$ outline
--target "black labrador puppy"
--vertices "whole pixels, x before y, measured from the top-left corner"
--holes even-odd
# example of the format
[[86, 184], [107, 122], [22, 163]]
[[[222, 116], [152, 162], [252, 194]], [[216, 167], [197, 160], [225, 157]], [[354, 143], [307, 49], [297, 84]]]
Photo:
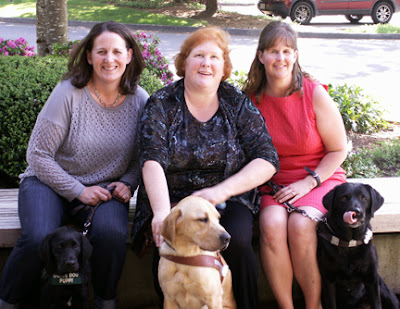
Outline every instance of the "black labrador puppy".
[[41, 297], [41, 308], [52, 308], [56, 309], [65, 308], [89, 308], [88, 294], [88, 281], [90, 270], [89, 260], [92, 250], [92, 246], [86, 237], [72, 227], [64, 226], [49, 234], [42, 241], [39, 252], [40, 256], [44, 264], [42, 292]]
[[325, 217], [326, 221], [318, 223], [318, 246], [317, 255], [322, 281], [322, 301], [324, 309], [353, 309], [370, 308], [375, 309], [382, 308], [399, 309], [399, 303], [398, 299], [378, 274], [378, 259], [376, 249], [372, 242], [372, 233], [370, 221], [376, 211], [382, 206], [384, 199], [377, 191], [370, 186], [360, 183], [344, 183], [331, 190], [323, 199], [324, 206], [328, 211]]

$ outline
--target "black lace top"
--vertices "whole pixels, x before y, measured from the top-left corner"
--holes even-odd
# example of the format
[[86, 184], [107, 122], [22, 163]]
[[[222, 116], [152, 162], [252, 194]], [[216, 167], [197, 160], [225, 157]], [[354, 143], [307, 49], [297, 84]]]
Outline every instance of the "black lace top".
[[[213, 186], [237, 172], [253, 159], [260, 158], [267, 160], [279, 170], [278, 156], [261, 114], [248, 97], [235, 87], [225, 82], [221, 83], [218, 90], [219, 108], [213, 117], [208, 122], [200, 122], [192, 116], [187, 107], [184, 97], [184, 80], [182, 79], [152, 94], [147, 103], [141, 118], [140, 134], [140, 162], [142, 166], [146, 160], [153, 160], [159, 162], [166, 174], [171, 201], [177, 201], [202, 188]], [[244, 204], [255, 214], [259, 208], [256, 189], [231, 198], [231, 199]], [[142, 184], [139, 189], [137, 204], [137, 215], [150, 206]]]

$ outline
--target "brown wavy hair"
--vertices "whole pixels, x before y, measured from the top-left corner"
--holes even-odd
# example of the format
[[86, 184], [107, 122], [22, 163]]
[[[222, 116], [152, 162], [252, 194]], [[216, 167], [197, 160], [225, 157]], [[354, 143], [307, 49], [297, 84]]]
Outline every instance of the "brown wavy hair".
[[228, 77], [229, 79], [232, 69], [232, 65], [229, 54], [230, 52], [229, 48], [230, 38], [229, 34], [225, 31], [218, 27], [207, 27], [194, 31], [189, 37], [185, 39], [181, 46], [180, 51], [175, 57], [175, 62], [176, 74], [180, 77], [185, 77], [185, 68], [186, 61], [191, 51], [197, 46], [207, 41], [214, 41], [223, 52], [224, 66], [224, 75], [221, 81], [225, 81]]
[[133, 53], [131, 62], [127, 66], [123, 75], [122, 75], [119, 87], [120, 94], [135, 94], [138, 85], [140, 80], [140, 76], [145, 66], [141, 50], [135, 40], [130, 29], [124, 25], [113, 21], [107, 21], [95, 25], [90, 31], [88, 35], [81, 41], [77, 47], [73, 49], [68, 65], [68, 72], [64, 74], [63, 79], [71, 79], [71, 84], [78, 88], [82, 88], [86, 86], [92, 77], [93, 67], [87, 62], [87, 52], [91, 52], [95, 39], [104, 32], [112, 32], [117, 34], [125, 40], [127, 50], [132, 49]]
[[[264, 65], [259, 60], [258, 53], [273, 47], [281, 40], [289, 47], [296, 51], [298, 50], [297, 41], [297, 35], [290, 25], [281, 21], [272, 21], [261, 32], [255, 57], [250, 68], [247, 79], [244, 85], [243, 90], [247, 95], [252, 96], [254, 95], [256, 99], [256, 103], [259, 103], [262, 95], [267, 87], [268, 83]], [[298, 90], [302, 96], [303, 84], [303, 77], [312, 78], [309, 74], [303, 71], [299, 63], [299, 56], [294, 63], [292, 75], [293, 75], [292, 84], [288, 91], [287, 95], [291, 95]]]

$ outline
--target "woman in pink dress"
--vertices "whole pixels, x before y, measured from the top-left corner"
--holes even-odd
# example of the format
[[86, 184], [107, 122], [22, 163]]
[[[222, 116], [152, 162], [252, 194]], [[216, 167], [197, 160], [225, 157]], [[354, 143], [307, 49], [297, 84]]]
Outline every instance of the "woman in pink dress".
[[298, 59], [297, 36], [289, 24], [279, 21], [275, 21], [268, 24], [261, 33], [255, 59], [252, 64], [244, 90], [252, 99], [264, 117], [274, 144], [277, 149], [281, 166], [279, 173], [274, 176], [273, 181], [284, 186], [275, 195], [262, 195], [260, 214], [260, 257], [262, 266], [276, 300], [281, 308], [293, 308], [292, 285], [294, 276], [302, 289], [307, 309], [321, 308], [321, 284], [316, 255], [317, 243], [316, 227], [318, 223], [296, 212], [288, 213], [282, 203], [288, 202], [305, 211], [312, 217], [321, 218], [326, 211], [322, 203], [323, 196], [338, 184], [345, 182], [345, 173], [340, 166], [346, 156], [346, 133], [340, 113], [327, 91], [327, 86], [319, 83], [301, 69]]

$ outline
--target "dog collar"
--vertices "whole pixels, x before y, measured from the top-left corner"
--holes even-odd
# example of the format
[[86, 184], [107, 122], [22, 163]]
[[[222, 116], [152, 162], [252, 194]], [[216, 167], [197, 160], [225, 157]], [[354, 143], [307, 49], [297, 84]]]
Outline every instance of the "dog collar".
[[82, 284], [82, 279], [79, 273], [66, 273], [68, 274], [60, 275], [54, 274], [50, 276], [50, 284], [53, 285], [71, 285]]
[[227, 275], [229, 268], [227, 264], [223, 262], [219, 253], [217, 253], [217, 256], [204, 255], [190, 256], [186, 257], [182, 256], [166, 255], [159, 255], [171, 261], [176, 263], [190, 266], [209, 267], [215, 268], [220, 272], [221, 283], [226, 275]]
[[342, 240], [335, 236], [325, 231], [318, 230], [318, 235], [324, 239], [328, 241], [333, 245], [337, 246], [338, 247], [346, 247], [351, 248], [349, 247], [354, 247], [365, 244], [368, 244], [372, 238], [373, 234], [371, 230], [372, 229], [367, 229], [367, 231], [365, 235], [363, 240], [355, 240], [353, 239], [349, 241]]

